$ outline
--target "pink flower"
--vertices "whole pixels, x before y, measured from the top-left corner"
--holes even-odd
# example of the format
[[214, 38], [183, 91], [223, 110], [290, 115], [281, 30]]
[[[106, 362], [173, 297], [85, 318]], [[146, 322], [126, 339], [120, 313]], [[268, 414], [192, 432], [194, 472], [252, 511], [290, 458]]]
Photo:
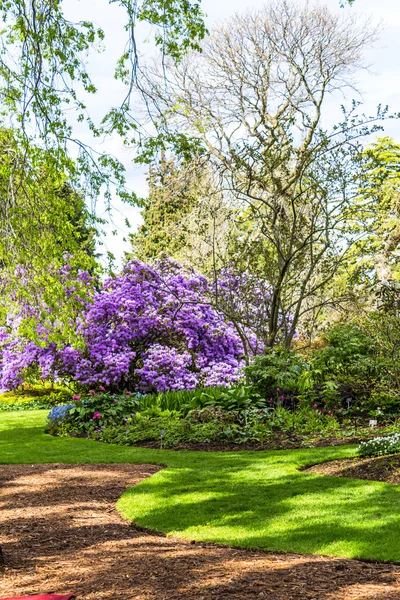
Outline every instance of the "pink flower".
[[316, 405], [315, 403], [313, 406], [314, 409], [317, 409], [318, 407], [317, 403]]
[[99, 386], [99, 390], [104, 392], [105, 390], [106, 389], [102, 386]]
[[129, 395], [127, 396], [131, 395], [131, 392], [130, 391], [125, 391], [125, 395]]
[[279, 392], [280, 392], [280, 388], [276, 388], [276, 391]]
[[79, 401], [81, 398], [82, 397], [78, 395], [74, 395], [73, 398], [74, 401]]
[[113, 399], [115, 400], [112, 402], [117, 403], [117, 399]]
[[99, 412], [95, 412], [93, 415], [93, 419], [101, 419], [101, 414]]
[[90, 390], [89, 393], [90, 395], [95, 396], [96, 394], [97, 393], [93, 390]]

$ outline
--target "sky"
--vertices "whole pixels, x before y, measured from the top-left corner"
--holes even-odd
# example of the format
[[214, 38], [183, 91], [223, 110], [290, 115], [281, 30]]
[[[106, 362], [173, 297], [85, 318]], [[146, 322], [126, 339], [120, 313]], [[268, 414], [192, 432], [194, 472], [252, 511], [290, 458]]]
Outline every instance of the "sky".
[[[365, 15], [370, 16], [373, 22], [382, 26], [382, 31], [379, 41], [366, 51], [365, 57], [370, 69], [359, 74], [357, 78], [358, 88], [362, 94], [361, 99], [365, 106], [365, 112], [373, 114], [378, 104], [388, 105], [393, 112], [400, 110], [400, 0], [355, 0], [353, 7], [340, 8], [340, 0], [315, 0], [315, 4], [324, 4], [333, 12], [341, 12], [345, 11], [355, 13], [361, 18]], [[113, 72], [116, 61], [122, 53], [126, 35], [124, 31], [124, 12], [115, 4], [110, 5], [107, 0], [66, 0], [66, 13], [73, 20], [89, 19], [105, 30], [104, 52], [92, 53], [88, 60], [88, 70], [100, 92], [93, 98], [88, 98], [88, 108], [93, 117], [100, 119], [110, 107], [119, 103], [124, 91], [122, 85], [114, 79]], [[116, 198], [113, 201], [112, 220], [107, 217], [102, 199], [98, 201], [97, 214], [108, 219], [103, 240], [104, 245], [99, 251], [110, 250], [115, 256], [117, 266], [121, 265], [125, 250], [129, 250], [129, 243], [124, 240], [129, 232], [134, 231], [141, 222], [140, 209], [124, 204]], [[133, 152], [124, 148], [116, 136], [97, 142], [98, 149], [109, 152], [117, 156], [126, 165], [128, 187], [133, 190], [140, 196], [145, 196], [147, 191], [145, 170], [132, 165]], [[259, 9], [265, 4], [267, 0], [202, 0], [202, 7], [205, 14], [208, 29], [228, 18], [247, 9]], [[153, 46], [146, 39], [148, 31], [140, 31], [138, 35], [138, 42], [145, 61], [154, 54]], [[390, 120], [384, 132], [400, 141], [400, 122]], [[86, 130], [77, 125], [74, 132], [86, 142], [94, 144]], [[328, 108], [328, 118], [336, 119], [337, 104]], [[129, 221], [132, 229], [127, 229], [125, 222], [126, 217]], [[296, 0], [301, 4], [306, 0]]]

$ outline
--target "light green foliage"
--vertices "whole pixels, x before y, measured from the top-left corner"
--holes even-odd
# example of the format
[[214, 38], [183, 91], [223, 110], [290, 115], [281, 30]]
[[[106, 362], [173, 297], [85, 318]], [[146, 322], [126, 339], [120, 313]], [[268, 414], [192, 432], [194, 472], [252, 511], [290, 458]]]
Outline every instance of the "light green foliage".
[[44, 0], [38, 0], [28, 3], [22, 0], [0, 2], [0, 14], [3, 24], [0, 40], [2, 48], [1, 60], [3, 116], [11, 115], [28, 139], [33, 133], [55, 151], [63, 164], [69, 159], [71, 146], [75, 145], [78, 150], [76, 177], [95, 201], [103, 185], [107, 198], [111, 200], [110, 181], [115, 185], [117, 192], [123, 199], [132, 199], [132, 195], [126, 190], [124, 168], [119, 160], [109, 154], [95, 152], [81, 140], [73, 137], [69, 115], [74, 114], [78, 122], [86, 122], [89, 131], [96, 137], [113, 130], [128, 138], [137, 127], [136, 117], [130, 114], [130, 102], [132, 89], [138, 78], [138, 51], [135, 37], [136, 21], [144, 21], [154, 26], [155, 41], [164, 55], [179, 61], [188, 49], [198, 49], [198, 43], [206, 33], [199, 1], [192, 0], [108, 0], [118, 10], [124, 10], [127, 40], [126, 50], [117, 63], [115, 75], [126, 84], [126, 92], [119, 106], [112, 108], [98, 126], [87, 112], [84, 95], [98, 92], [86, 68], [87, 56], [90, 51], [99, 50], [104, 39], [104, 32], [89, 21], [69, 21], [65, 14], [63, 0], [56, 0], [50, 3]]
[[0, 325], [4, 324], [6, 315], [19, 314], [21, 305], [30, 306], [36, 313], [35, 317], [24, 319], [21, 323], [21, 333], [32, 339], [36, 339], [38, 321], [42, 327], [50, 322], [58, 322], [58, 327], [53, 329], [56, 339], [68, 335], [77, 336], [71, 331], [70, 324], [80, 304], [78, 298], [87, 298], [87, 284], [77, 283], [75, 292], [68, 296], [58, 270], [68, 262], [71, 267], [71, 275], [87, 270], [94, 276], [98, 271], [95, 253], [95, 238], [100, 220], [92, 216], [87, 209], [84, 198], [71, 187], [68, 177], [68, 171], [63, 171], [57, 155], [51, 150], [45, 150], [25, 142], [18, 134], [6, 129], [0, 129], [0, 283], [1, 287], [0, 306]]
[[353, 233], [361, 238], [352, 251], [353, 279], [368, 286], [376, 282], [393, 279], [400, 280], [400, 272], [398, 266], [398, 260], [400, 245], [400, 145], [388, 136], [379, 139], [363, 152], [361, 159], [362, 165], [360, 180], [359, 196], [355, 205]]
[[72, 392], [61, 388], [37, 388], [20, 391], [7, 392], [0, 394], [0, 412], [14, 411], [19, 410], [34, 410], [48, 408], [58, 405], [68, 403], [72, 397]]
[[94, 242], [96, 220], [90, 214], [83, 199], [70, 185], [68, 177], [71, 164], [67, 165], [64, 172], [58, 156], [52, 150], [44, 150], [32, 144], [27, 145], [16, 132], [6, 129], [0, 129], [0, 193], [1, 197], [0, 210], [0, 266], [10, 269], [17, 264], [31, 266], [38, 271], [45, 263], [48, 267], [53, 259], [58, 260], [65, 251], [79, 256], [82, 269], [93, 268]]
[[[155, 42], [160, 47], [166, 55], [170, 56], [176, 61], [180, 61], [185, 53], [191, 49], [202, 51], [198, 42], [205, 36], [206, 32], [203, 20], [203, 16], [200, 5], [201, 0], [143, 0], [138, 12], [138, 19], [142, 21], [146, 21], [158, 27], [158, 30], [155, 36]], [[120, 5], [128, 4], [129, 0], [120, 0]]]
[[149, 394], [140, 399], [140, 410], [145, 410], [154, 406], [163, 411], [166, 410], [177, 411], [185, 413], [194, 408], [201, 408], [207, 405], [215, 404], [224, 388], [199, 388], [195, 390], [183, 390], [164, 392], [157, 394]]

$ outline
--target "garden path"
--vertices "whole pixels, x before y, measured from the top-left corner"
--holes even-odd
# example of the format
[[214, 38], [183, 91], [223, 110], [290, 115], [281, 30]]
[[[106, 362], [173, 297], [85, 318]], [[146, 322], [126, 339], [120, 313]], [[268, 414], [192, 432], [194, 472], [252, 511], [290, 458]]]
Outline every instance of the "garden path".
[[0, 529], [7, 566], [0, 574], [0, 597], [35, 593], [76, 591], [79, 600], [251, 600], [264, 598], [270, 600], [400, 600], [400, 566], [314, 556], [266, 553], [190, 542], [154, 534], [134, 526], [121, 518], [115, 508], [115, 503], [125, 489], [157, 471], [159, 467], [152, 465], [74, 465], [0, 465]]

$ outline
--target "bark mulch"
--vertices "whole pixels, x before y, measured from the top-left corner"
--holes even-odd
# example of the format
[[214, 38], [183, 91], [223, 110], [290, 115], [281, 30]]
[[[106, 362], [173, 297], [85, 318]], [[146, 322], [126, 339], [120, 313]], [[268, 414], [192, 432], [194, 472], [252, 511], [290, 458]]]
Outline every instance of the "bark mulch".
[[400, 484], [400, 455], [391, 455], [368, 458], [356, 458], [336, 460], [316, 465], [315, 465], [304, 470], [319, 474], [376, 481], [385, 482], [392, 484]]
[[155, 534], [133, 526], [121, 518], [116, 511], [115, 502], [125, 489], [157, 471], [158, 467], [146, 465], [0, 465], [0, 521], [1, 541], [7, 565], [0, 570], [0, 597], [43, 593], [76, 591], [79, 600], [252, 600], [389, 600], [400, 599], [400, 566], [314, 556], [266, 553], [195, 543]]

